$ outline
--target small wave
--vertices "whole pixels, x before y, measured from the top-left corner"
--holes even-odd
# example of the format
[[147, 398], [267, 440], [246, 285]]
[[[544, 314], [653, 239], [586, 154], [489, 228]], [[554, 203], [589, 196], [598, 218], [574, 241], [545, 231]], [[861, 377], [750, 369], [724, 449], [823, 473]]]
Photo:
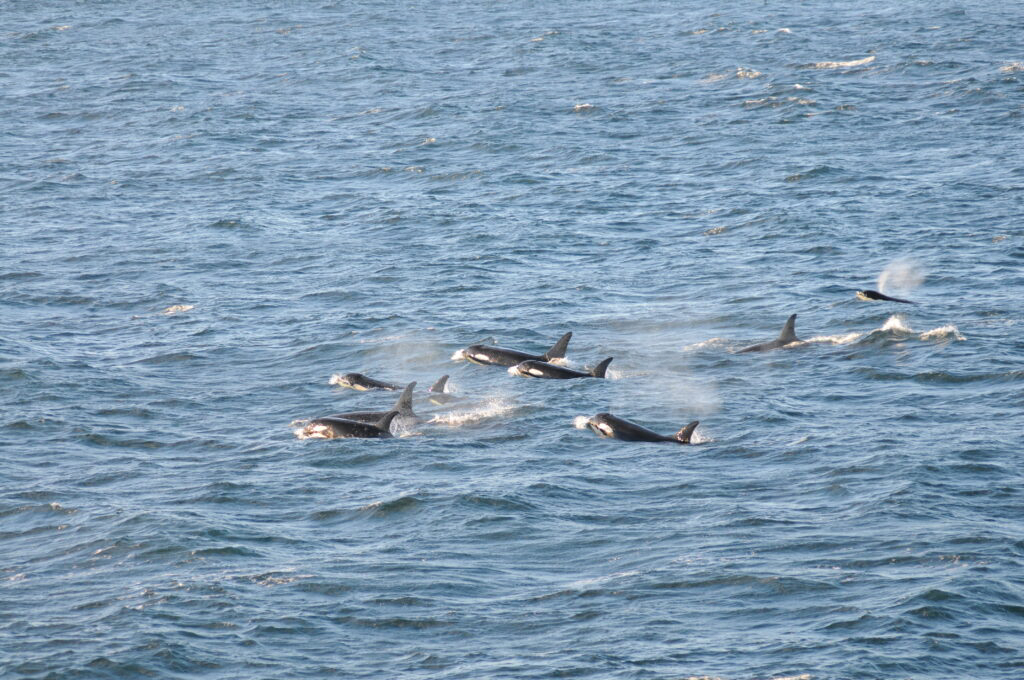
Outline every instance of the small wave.
[[190, 311], [195, 308], [195, 305], [179, 304], [170, 306], [164, 309], [161, 313], [165, 315], [172, 315], [186, 312]]
[[840, 345], [852, 343], [861, 338], [865, 334], [857, 332], [850, 333], [824, 336], [816, 336], [808, 339], [804, 342], [811, 343], [829, 343], [835, 345]]
[[516, 408], [515, 404], [505, 399], [498, 398], [487, 401], [482, 405], [471, 409], [454, 411], [449, 413], [436, 415], [428, 421], [430, 423], [458, 427], [507, 414]]
[[261, 574], [236, 576], [235, 579], [247, 581], [258, 585], [267, 587], [277, 585], [282, 585], [292, 583], [301, 579], [313, 578], [312, 574], [291, 574], [286, 571], [278, 571]]
[[455, 361], [462, 361], [467, 360], [466, 357], [465, 349], [459, 349], [452, 354], [450, 360]]
[[706, 349], [716, 349], [728, 347], [731, 343], [730, 341], [724, 338], [715, 337], [707, 340], [682, 347], [683, 351], [696, 351]]
[[575, 428], [583, 430], [588, 428], [589, 419], [587, 416], [579, 415], [574, 417], [572, 422]]
[[966, 337], [960, 333], [956, 326], [952, 325], [945, 325], [920, 334], [919, 338], [925, 341], [929, 340], [951, 338], [957, 341], [965, 341]]
[[810, 68], [825, 69], [849, 68], [866, 65], [875, 61], [875, 55], [856, 60], [842, 61], [829, 61], [817, 62], [809, 65]]
[[927, 341], [950, 339], [963, 342], [966, 338], [955, 325], [949, 324], [922, 332], [916, 331], [907, 324], [905, 318], [901, 315], [893, 315], [888, 318], [882, 327], [869, 333], [865, 339], [869, 339], [884, 335], [909, 338], [915, 336], [920, 340]]
[[1024, 62], [1013, 62], [1011, 63], [1000, 67], [1000, 71], [1006, 73], [1020, 72], [1024, 72]]
[[384, 517], [398, 513], [413, 510], [423, 505], [423, 501], [414, 495], [400, 496], [391, 500], [373, 502], [360, 507], [358, 511], [372, 517]]

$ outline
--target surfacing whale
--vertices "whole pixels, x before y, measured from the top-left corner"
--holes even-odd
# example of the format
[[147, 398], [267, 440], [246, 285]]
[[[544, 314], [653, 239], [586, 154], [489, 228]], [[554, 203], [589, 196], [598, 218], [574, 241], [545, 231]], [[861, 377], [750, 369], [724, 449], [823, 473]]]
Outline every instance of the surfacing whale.
[[463, 356], [470, 362], [481, 365], [514, 366], [524, 361], [532, 360], [549, 362], [553, 359], [564, 358], [568, 344], [572, 335], [572, 331], [564, 335], [545, 353], [541, 355], [532, 354], [516, 350], [480, 344], [470, 345], [462, 351]]
[[399, 385], [377, 380], [366, 376], [360, 373], [347, 373], [340, 376], [333, 376], [329, 383], [361, 391], [378, 390], [396, 391], [403, 388]]
[[[391, 410], [397, 412], [399, 416], [405, 419], [419, 420], [412, 407], [412, 394], [417, 383], [414, 381], [409, 384], [401, 394]], [[374, 424], [380, 421], [384, 417], [391, 411], [354, 411], [329, 415], [327, 418], [334, 419], [354, 420], [365, 423]]]
[[873, 290], [865, 290], [861, 291], [857, 291], [856, 295], [859, 300], [866, 301], [888, 301], [909, 304], [916, 304], [915, 302], [903, 299], [895, 298]]
[[341, 418], [329, 417], [314, 419], [302, 429], [306, 437], [330, 439], [339, 438], [391, 438], [390, 426], [395, 417], [399, 415], [399, 411], [391, 411], [374, 424]]
[[455, 395], [445, 392], [446, 385], [450, 375], [443, 375], [428, 390], [429, 395], [428, 399], [432, 404], [442, 406], [458, 398]]
[[660, 442], [675, 442], [681, 444], [690, 444], [693, 433], [700, 421], [693, 421], [671, 436], [664, 436], [637, 424], [605, 412], [596, 415], [588, 419], [587, 424], [591, 430], [602, 437], [619, 439], [625, 441]]
[[795, 342], [800, 342], [799, 338], [795, 335], [795, 321], [798, 314], [792, 314], [786, 322], [778, 338], [772, 341], [753, 345], [739, 350], [738, 353], [773, 350], [780, 348]]
[[612, 360], [611, 356], [598, 364], [595, 368], [588, 372], [581, 371], [536, 360], [529, 360], [521, 362], [510, 368], [509, 372], [520, 377], [556, 379], [591, 378], [605, 378], [607, 368]]

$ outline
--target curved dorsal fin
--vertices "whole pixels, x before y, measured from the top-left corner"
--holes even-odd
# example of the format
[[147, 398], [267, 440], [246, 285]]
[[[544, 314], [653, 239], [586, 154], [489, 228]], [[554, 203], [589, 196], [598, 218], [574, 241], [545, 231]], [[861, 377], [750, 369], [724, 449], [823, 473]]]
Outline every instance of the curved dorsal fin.
[[699, 424], [699, 421], [692, 421], [692, 422], [680, 429], [675, 435], [675, 439], [682, 444], [690, 444], [693, 433], [696, 428]]
[[430, 387], [428, 391], [434, 393], [442, 393], [445, 391], [445, 387], [449, 378], [449, 375], [443, 375]]
[[572, 336], [572, 332], [568, 332], [559, 339], [543, 356], [545, 361], [550, 361], [551, 359], [564, 358], [568, 344]]
[[788, 343], [799, 341], [795, 333], [795, 321], [797, 316], [794, 312], [787, 320], [779, 336], [778, 340], [781, 342]]
[[408, 384], [393, 407], [393, 410], [405, 416], [410, 416], [415, 417], [412, 408], [412, 393], [417, 383], [414, 381]]
[[605, 378], [607, 368], [613, 359], [613, 357], [608, 357], [597, 365], [591, 372], [591, 376], [598, 378]]
[[399, 411], [395, 410], [390, 411], [376, 423], [376, 427], [385, 432], [390, 433], [390, 427], [393, 420], [399, 415]]

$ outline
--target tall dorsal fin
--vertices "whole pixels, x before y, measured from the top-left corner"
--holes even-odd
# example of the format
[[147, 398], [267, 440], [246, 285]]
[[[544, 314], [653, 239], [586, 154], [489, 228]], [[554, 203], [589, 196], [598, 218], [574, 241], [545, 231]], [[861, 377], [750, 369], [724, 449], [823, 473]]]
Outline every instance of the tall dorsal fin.
[[543, 355], [545, 361], [550, 361], [551, 359], [564, 358], [565, 356], [568, 344], [572, 336], [572, 332], [569, 332], [564, 335]]
[[390, 411], [376, 423], [376, 427], [385, 432], [390, 433], [390, 427], [393, 420], [399, 415], [399, 411], [395, 410]]
[[591, 372], [591, 376], [598, 378], [605, 378], [605, 376], [608, 366], [614, 358], [608, 357], [597, 365]]
[[449, 378], [449, 375], [443, 375], [430, 387], [428, 391], [434, 393], [444, 393], [446, 384]]
[[696, 428], [699, 424], [699, 421], [693, 421], [679, 430], [675, 435], [675, 439], [682, 444], [690, 444], [693, 433]]
[[779, 336], [778, 341], [786, 343], [796, 342], [799, 340], [795, 333], [795, 321], [797, 316], [794, 312], [787, 320]]
[[408, 384], [393, 407], [393, 410], [405, 416], [410, 416], [415, 417], [412, 408], [412, 397], [413, 391], [417, 383], [414, 381]]

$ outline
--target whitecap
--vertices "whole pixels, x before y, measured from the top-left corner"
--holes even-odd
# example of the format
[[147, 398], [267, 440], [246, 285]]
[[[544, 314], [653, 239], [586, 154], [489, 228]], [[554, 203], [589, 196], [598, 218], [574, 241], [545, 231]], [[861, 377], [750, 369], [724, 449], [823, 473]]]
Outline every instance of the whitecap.
[[874, 56], [870, 56], [862, 59], [846, 61], [829, 61], [817, 62], [811, 65], [812, 68], [827, 69], [848, 68], [866, 65], [872, 63], [877, 58]]
[[940, 339], [951, 338], [957, 341], [965, 341], [966, 337], [959, 332], [958, 328], [954, 325], [945, 325], [920, 334], [919, 338], [924, 341], [936, 339]]
[[857, 332], [851, 332], [851, 333], [832, 335], [815, 336], [806, 340], [809, 343], [829, 343], [835, 345], [840, 345], [852, 343], [861, 338], [865, 334]]

